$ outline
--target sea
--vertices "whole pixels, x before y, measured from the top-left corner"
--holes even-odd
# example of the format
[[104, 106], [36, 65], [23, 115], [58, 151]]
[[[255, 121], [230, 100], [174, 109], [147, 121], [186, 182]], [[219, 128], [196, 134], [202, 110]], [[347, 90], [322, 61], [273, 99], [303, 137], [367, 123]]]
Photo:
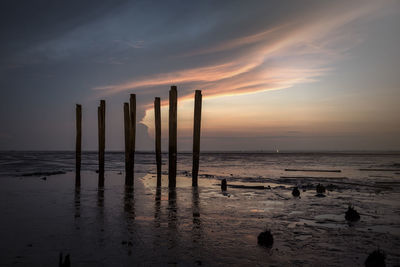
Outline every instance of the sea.
[[[168, 154], [163, 152], [162, 189], [156, 189], [156, 166], [154, 153], [140, 152], [135, 153], [135, 188], [130, 192], [124, 187], [125, 165], [124, 152], [105, 152], [105, 188], [97, 188], [98, 156], [96, 152], [83, 152], [82, 157], [81, 187], [75, 187], [75, 153], [70, 151], [1, 151], [0, 156], [0, 266], [57, 266], [61, 252], [63, 260], [68, 253], [73, 266], [228, 266], [363, 266], [368, 255], [377, 249], [384, 253], [387, 266], [400, 266], [400, 152], [203, 152], [200, 157], [199, 188], [191, 188], [192, 153], [178, 153], [176, 191], [168, 190]], [[274, 238], [273, 246], [266, 248], [258, 244], [258, 235], [265, 230], [270, 230]], [[349, 205], [360, 214], [360, 221], [350, 222], [344, 218]], [[322, 195], [316, 193], [318, 183], [327, 189]], [[293, 187], [299, 187], [300, 197], [292, 196]], [[220, 184], [224, 178], [229, 189], [222, 191]]]

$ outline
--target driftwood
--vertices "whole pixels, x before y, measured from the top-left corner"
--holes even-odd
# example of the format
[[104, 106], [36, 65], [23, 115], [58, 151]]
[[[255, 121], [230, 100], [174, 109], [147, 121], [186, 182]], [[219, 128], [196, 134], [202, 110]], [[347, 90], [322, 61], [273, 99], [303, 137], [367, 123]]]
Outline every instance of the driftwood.
[[400, 169], [372, 169], [368, 168], [366, 169], [358, 169], [361, 171], [385, 171], [392, 172], [396, 172], [400, 171]]
[[315, 176], [280, 176], [280, 178], [287, 179], [348, 179], [348, 177], [334, 177], [318, 176], [319, 177]]
[[258, 186], [244, 185], [234, 185], [231, 184], [227, 185], [228, 187], [242, 189], [269, 189], [269, 187], [262, 186]]
[[341, 172], [341, 170], [334, 170], [318, 169], [285, 169], [285, 171], [298, 172]]
[[39, 172], [27, 173], [20, 175], [25, 177], [30, 176], [50, 176], [55, 175], [66, 174], [66, 172], [64, 171], [45, 171], [43, 172]]

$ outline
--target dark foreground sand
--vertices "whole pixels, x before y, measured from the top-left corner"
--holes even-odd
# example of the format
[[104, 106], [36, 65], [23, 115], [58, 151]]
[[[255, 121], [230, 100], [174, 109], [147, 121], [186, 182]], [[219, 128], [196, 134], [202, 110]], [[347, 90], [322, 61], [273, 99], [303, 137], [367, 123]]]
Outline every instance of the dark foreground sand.
[[[198, 190], [192, 190], [190, 178], [179, 176], [177, 192], [171, 192], [165, 187], [157, 194], [154, 174], [136, 174], [135, 192], [125, 191], [123, 184], [124, 176], [113, 172], [106, 173], [106, 185], [104, 190], [97, 190], [97, 174], [93, 172], [83, 172], [81, 190], [75, 191], [73, 174], [49, 176], [46, 180], [35, 177], [0, 177], [0, 210], [1, 214], [0, 241], [0, 266], [57, 266], [59, 253], [70, 254], [72, 266], [130, 266], [134, 265], [191, 266], [229, 265], [254, 266], [361, 266], [369, 252], [379, 247], [387, 253], [388, 266], [400, 265], [400, 215], [399, 192], [395, 190], [379, 193], [354, 190], [329, 191], [324, 198], [315, 197], [315, 190], [302, 191], [301, 199], [292, 198], [290, 187], [269, 183], [272, 189], [265, 190], [243, 189], [228, 189], [229, 194], [222, 194], [217, 180], [202, 179]], [[270, 228], [276, 242], [271, 250], [257, 246], [257, 235], [266, 228]], [[353, 203], [361, 215], [361, 221], [351, 226], [343, 219], [348, 203]]]

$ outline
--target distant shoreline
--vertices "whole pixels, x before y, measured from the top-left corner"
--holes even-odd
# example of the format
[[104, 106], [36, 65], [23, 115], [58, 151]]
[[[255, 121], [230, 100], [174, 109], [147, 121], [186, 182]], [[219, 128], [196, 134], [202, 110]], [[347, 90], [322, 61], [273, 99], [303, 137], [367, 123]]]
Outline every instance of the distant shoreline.
[[[201, 151], [200, 154], [328, 154], [332, 155], [336, 154], [341, 155], [345, 154], [360, 155], [393, 155], [400, 154], [400, 151], [395, 150], [393, 151], [384, 151], [386, 150], [378, 151], [380, 150], [372, 151], [336, 151], [322, 151], [314, 150], [307, 151], [297, 150], [284, 150], [279, 152], [273, 151]], [[75, 150], [0, 150], [0, 153], [46, 153], [58, 153], [56, 152], [65, 153], [75, 153]], [[105, 153], [125, 153], [124, 151], [120, 150], [106, 150]], [[155, 154], [155, 151], [136, 151], [136, 153], [143, 154]], [[191, 154], [193, 151], [178, 151], [178, 154]], [[86, 150], [81, 153], [97, 153], [97, 150]], [[167, 154], [169, 151], [162, 151], [163, 154]]]

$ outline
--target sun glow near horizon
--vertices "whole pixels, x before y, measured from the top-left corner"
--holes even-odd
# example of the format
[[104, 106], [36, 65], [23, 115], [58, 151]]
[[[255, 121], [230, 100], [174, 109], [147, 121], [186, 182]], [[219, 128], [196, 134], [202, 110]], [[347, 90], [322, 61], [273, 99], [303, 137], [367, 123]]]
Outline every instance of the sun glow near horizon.
[[[188, 59], [196, 61], [201, 57], [216, 58], [195, 67], [143, 76], [130, 82], [96, 87], [95, 92], [101, 95], [107, 95], [130, 91], [141, 93], [157, 91], [161, 87], [167, 88], [173, 84], [178, 85], [179, 105], [178, 120], [179, 134], [187, 139], [191, 136], [193, 124], [193, 93], [195, 89], [203, 89], [202, 137], [238, 136], [249, 137], [299, 135], [313, 135], [352, 134], [356, 129], [347, 122], [355, 115], [341, 114], [340, 110], [332, 110], [325, 104], [316, 99], [300, 103], [295, 101], [297, 88], [312, 87], [311, 91], [302, 91], [311, 97], [315, 89], [312, 84], [335, 72], [335, 63], [348, 57], [347, 52], [362, 42], [362, 38], [354, 29], [354, 23], [361, 20], [367, 20], [369, 15], [380, 8], [379, 4], [372, 2], [362, 6], [352, 5], [339, 13], [324, 12], [319, 15], [302, 20], [294, 19], [285, 23], [265, 28], [253, 33], [175, 56], [176, 60]], [[149, 135], [153, 137], [154, 125], [153, 104], [148, 104], [141, 122], [147, 126]], [[162, 99], [162, 132], [167, 133], [168, 113], [168, 99]], [[286, 91], [276, 94], [271, 92], [277, 90]], [[229, 51], [230, 57], [224, 56]]]

